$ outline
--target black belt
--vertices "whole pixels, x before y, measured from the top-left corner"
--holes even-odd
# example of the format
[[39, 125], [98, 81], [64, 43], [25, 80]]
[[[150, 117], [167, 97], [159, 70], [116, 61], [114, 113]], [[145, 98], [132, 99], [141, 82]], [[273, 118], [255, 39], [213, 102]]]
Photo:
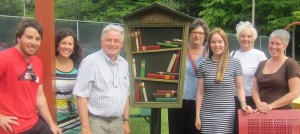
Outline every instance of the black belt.
[[56, 94], [63, 95], [68, 95], [72, 94], [73, 91], [62, 92], [60, 91], [56, 91]]
[[116, 116], [117, 117], [107, 117], [91, 114], [93, 113], [88, 112], [88, 115], [91, 117], [98, 118], [108, 122], [110, 122], [116, 119], [121, 118]]

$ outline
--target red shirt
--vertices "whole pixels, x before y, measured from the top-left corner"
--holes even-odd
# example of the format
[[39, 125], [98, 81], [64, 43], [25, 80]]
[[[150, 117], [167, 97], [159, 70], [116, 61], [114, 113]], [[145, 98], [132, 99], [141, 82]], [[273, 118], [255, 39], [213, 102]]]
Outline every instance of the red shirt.
[[[37, 75], [36, 79], [31, 79], [32, 76], [29, 70], [27, 69], [29, 64], [25, 60], [24, 58], [15, 47], [8, 49], [0, 52], [0, 114], [7, 116], [14, 116], [18, 118], [17, 122], [21, 125], [18, 126], [12, 125], [14, 133], [19, 133], [31, 129], [36, 123], [38, 119], [36, 107], [36, 97], [39, 85], [43, 84], [42, 83], [42, 63], [38, 57], [34, 56], [30, 56], [30, 64], [32, 65], [34, 73]], [[0, 134], [4, 133], [3, 129], [0, 126]]]

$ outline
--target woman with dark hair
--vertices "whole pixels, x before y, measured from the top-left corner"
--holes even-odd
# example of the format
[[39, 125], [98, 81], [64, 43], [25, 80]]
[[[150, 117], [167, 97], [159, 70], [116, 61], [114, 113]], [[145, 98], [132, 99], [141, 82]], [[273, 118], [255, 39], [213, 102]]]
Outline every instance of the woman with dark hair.
[[80, 46], [76, 36], [75, 35], [70, 29], [64, 29], [60, 30], [56, 33], [55, 41], [56, 69], [56, 96], [57, 116], [57, 120], [58, 124], [60, 124], [64, 122], [74, 118], [78, 116], [77, 109], [75, 101], [75, 96], [74, 98], [72, 94], [76, 79], [78, 71], [79, 64], [82, 58], [82, 54]]
[[241, 104], [241, 107], [245, 113], [252, 113], [252, 108], [246, 104], [245, 93], [242, 82], [242, 67], [240, 61], [236, 59], [229, 56], [229, 45], [227, 35], [221, 28], [217, 28], [213, 30], [208, 38], [208, 45], [205, 50], [204, 55], [208, 58], [200, 64], [197, 75], [198, 79], [198, 85], [196, 103], [196, 112], [195, 125], [197, 129], [204, 133], [214, 134], [219, 133], [233, 133], [235, 111], [234, 90], [236, 90], [239, 100]]
[[189, 29], [189, 33], [188, 52], [187, 50], [188, 55], [186, 61], [186, 66], [184, 82], [183, 97], [183, 101], [182, 108], [171, 108], [168, 110], [169, 130], [169, 134], [191, 134], [200, 133], [200, 131], [196, 129], [194, 125], [195, 113], [195, 105], [197, 86], [197, 78], [196, 76], [197, 68], [204, 59], [202, 53], [202, 52], [205, 47], [208, 35], [209, 35], [209, 28], [205, 21], [199, 18], [197, 18], [190, 24]]

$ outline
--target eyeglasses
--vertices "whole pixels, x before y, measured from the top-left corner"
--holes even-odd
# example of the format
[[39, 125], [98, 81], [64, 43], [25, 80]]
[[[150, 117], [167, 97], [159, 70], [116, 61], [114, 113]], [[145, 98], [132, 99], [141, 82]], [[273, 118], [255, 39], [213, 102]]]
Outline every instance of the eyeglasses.
[[202, 32], [191, 32], [191, 34], [195, 35], [204, 36], [206, 34]]

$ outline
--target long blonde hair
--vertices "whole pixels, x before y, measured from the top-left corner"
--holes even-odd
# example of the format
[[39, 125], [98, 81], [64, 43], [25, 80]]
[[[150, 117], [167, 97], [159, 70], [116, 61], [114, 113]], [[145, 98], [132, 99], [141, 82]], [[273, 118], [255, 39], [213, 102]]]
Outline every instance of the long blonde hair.
[[206, 56], [206, 58], [211, 58], [213, 56], [213, 52], [212, 52], [210, 44], [211, 42], [211, 37], [215, 34], [219, 34], [222, 38], [224, 40], [225, 46], [224, 52], [221, 54], [221, 58], [219, 63], [218, 65], [218, 69], [216, 75], [216, 80], [215, 78], [216, 83], [219, 83], [224, 80], [223, 79], [225, 74], [225, 69], [226, 71], [227, 64], [229, 57], [229, 45], [227, 35], [221, 28], [217, 28], [213, 29], [208, 38], [208, 44], [205, 50], [204, 51], [204, 56]]

